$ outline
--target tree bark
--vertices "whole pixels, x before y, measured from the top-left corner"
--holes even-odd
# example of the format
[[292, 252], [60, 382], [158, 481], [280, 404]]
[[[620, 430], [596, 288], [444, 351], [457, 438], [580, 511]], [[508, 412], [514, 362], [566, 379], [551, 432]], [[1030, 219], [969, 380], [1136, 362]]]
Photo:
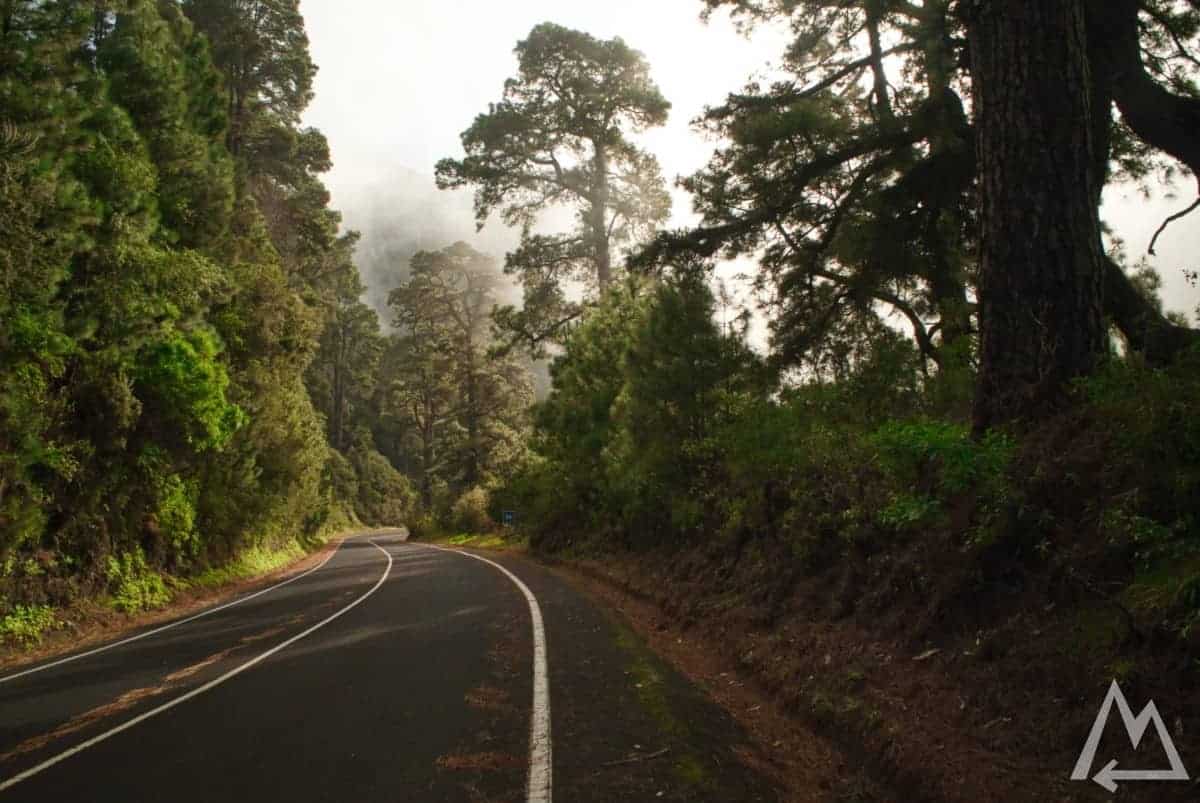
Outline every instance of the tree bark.
[[332, 434], [331, 441], [334, 448], [340, 451], [344, 451], [345, 445], [343, 434], [344, 426], [344, 393], [341, 360], [335, 362], [333, 366], [332, 389], [332, 420], [331, 424]]
[[465, 415], [468, 444], [467, 456], [464, 469], [464, 482], [467, 488], [473, 487], [479, 483], [481, 475], [480, 422], [477, 375], [474, 344], [470, 346], [467, 378], [465, 390], [466, 402], [466, 411]]
[[426, 511], [431, 511], [433, 504], [432, 490], [433, 480], [433, 469], [435, 454], [435, 447], [434, 443], [435, 431], [433, 406], [431, 400], [426, 396], [424, 407], [425, 418], [421, 425], [422, 445], [422, 460], [421, 483], [420, 491], [422, 503]]
[[980, 377], [974, 412], [976, 430], [1042, 415], [1062, 398], [1069, 380], [1092, 371], [1106, 348], [1106, 330], [1102, 310], [1102, 248], [1095, 186], [1090, 74], [1083, 0], [976, 0], [968, 16], [976, 116], [976, 144], [980, 181], [981, 255], [980, 275], [981, 329]]
[[608, 156], [605, 145], [596, 143], [593, 164], [596, 175], [593, 195], [589, 212], [592, 231], [596, 276], [601, 292], [607, 288], [611, 280], [611, 256], [610, 252], [607, 215], [610, 193], [608, 178]]

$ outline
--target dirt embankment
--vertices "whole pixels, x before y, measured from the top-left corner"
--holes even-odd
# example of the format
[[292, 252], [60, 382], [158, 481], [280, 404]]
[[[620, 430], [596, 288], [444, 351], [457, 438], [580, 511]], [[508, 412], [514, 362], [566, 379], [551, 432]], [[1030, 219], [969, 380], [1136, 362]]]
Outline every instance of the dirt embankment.
[[[550, 559], [589, 590], [623, 612], [651, 644], [710, 691], [775, 753], [776, 772], [793, 790], [794, 800], [978, 803], [982, 801], [1109, 801], [1114, 797], [1092, 781], [1069, 780], [1112, 679], [1119, 679], [1135, 714], [1153, 699], [1188, 770], [1200, 770], [1200, 690], [1194, 682], [1196, 646], [1172, 634], [1131, 631], [1125, 606], [1060, 569], [1034, 573], [1000, 565], [988, 555], [985, 571], [950, 543], [934, 537], [881, 561], [865, 555], [823, 572], [797, 572], [780, 544], [750, 544], [737, 555], [717, 547], [590, 559]], [[1092, 777], [1115, 758], [1119, 769], [1165, 769], [1170, 765], [1153, 726], [1134, 752], [1115, 708], [1091, 770]], [[1120, 799], [1130, 801], [1200, 800], [1200, 781], [1181, 782], [1121, 782]]]

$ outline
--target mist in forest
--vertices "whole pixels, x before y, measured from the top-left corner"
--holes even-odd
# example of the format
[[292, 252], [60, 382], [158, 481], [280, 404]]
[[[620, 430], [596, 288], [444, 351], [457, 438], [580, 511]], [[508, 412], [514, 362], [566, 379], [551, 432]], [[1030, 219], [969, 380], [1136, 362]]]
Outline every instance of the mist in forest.
[[[339, 193], [336, 202], [342, 212], [344, 228], [362, 234], [354, 259], [368, 290], [364, 299], [378, 314], [384, 327], [389, 329], [393, 320], [387, 304], [388, 293], [408, 279], [410, 258], [417, 252], [437, 250], [461, 241], [495, 258], [498, 271], [502, 270], [504, 254], [518, 242], [518, 233], [499, 225], [489, 225], [481, 231], [476, 230], [470, 193], [438, 191], [432, 177], [404, 167], [396, 166], [353, 188]], [[519, 303], [519, 289], [507, 282], [504, 303]]]

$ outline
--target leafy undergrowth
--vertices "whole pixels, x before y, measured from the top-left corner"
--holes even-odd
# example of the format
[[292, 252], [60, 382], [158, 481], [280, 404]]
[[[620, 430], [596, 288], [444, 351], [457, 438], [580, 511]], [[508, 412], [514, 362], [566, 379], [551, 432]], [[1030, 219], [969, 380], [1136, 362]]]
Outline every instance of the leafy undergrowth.
[[[1068, 780], [1111, 681], [1118, 679], [1136, 712], [1153, 699], [1185, 760], [1200, 761], [1200, 358], [1199, 353], [1164, 371], [1120, 362], [1079, 386], [1072, 408], [1035, 426], [977, 438], [955, 421], [891, 402], [876, 416], [827, 388], [804, 388], [735, 416], [716, 437], [700, 478], [627, 470], [612, 500], [613, 485], [583, 486], [599, 509], [624, 499], [638, 518], [598, 520], [590, 513], [572, 528], [569, 492], [525, 503], [541, 516], [530, 529], [535, 549], [576, 564], [659, 606], [677, 626], [736, 663], [812, 728], [834, 740], [898, 800], [1108, 800], [1098, 784]], [[1113, 758], [1129, 770], [1166, 767], [1162, 747], [1150, 737], [1135, 754], [1115, 724], [1093, 773]], [[1198, 787], [1193, 783], [1124, 784], [1126, 800], [1195, 800]], [[640, 488], [701, 502], [695, 510], [675, 501], [638, 508]], [[564, 487], [563, 468], [548, 460], [535, 469]]]
[[172, 594], [163, 575], [149, 567], [141, 550], [123, 553], [120, 557], [108, 557], [107, 576], [111, 591], [108, 602], [117, 611], [132, 614], [163, 607], [171, 601]]
[[32, 606], [16, 605], [11, 612], [0, 618], [0, 644], [7, 642], [22, 646], [28, 646], [40, 643], [45, 633], [59, 627], [61, 623], [51, 607], [36, 605]]
[[260, 545], [247, 548], [228, 561], [191, 576], [175, 576], [153, 568], [139, 548], [109, 557], [96, 582], [83, 584], [75, 566], [62, 566], [48, 553], [40, 555], [38, 564], [25, 567], [20, 577], [25, 601], [13, 603], [0, 597], [0, 665], [16, 664], [76, 647], [82, 642], [110, 637], [124, 630], [173, 615], [178, 611], [213, 602], [214, 596], [293, 566], [329, 542], [351, 532], [347, 530], [304, 543], [290, 539], [275, 547]]

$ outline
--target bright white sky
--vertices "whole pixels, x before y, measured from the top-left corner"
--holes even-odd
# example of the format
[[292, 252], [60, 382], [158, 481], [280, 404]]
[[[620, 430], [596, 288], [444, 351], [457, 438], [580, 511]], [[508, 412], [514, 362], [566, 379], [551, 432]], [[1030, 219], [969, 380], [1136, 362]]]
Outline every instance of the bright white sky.
[[[688, 125], [707, 104], [715, 104], [779, 58], [788, 39], [782, 30], [760, 29], [748, 40], [725, 17], [716, 15], [707, 25], [700, 21], [700, 0], [301, 0], [315, 61], [319, 66], [315, 100], [304, 121], [321, 129], [331, 141], [335, 168], [326, 178], [336, 205], [345, 205], [366, 187], [403, 167], [431, 177], [438, 158], [460, 155], [459, 133], [501, 93], [503, 81], [515, 72], [514, 44], [540, 22], [551, 21], [605, 38], [620, 36], [647, 56], [654, 77], [673, 107], [669, 124], [644, 136], [642, 143], [658, 157], [668, 179], [693, 172], [704, 164], [714, 147]], [[1163, 276], [1168, 307], [1192, 313], [1200, 302], [1200, 292], [1186, 283], [1182, 270], [1200, 268], [1200, 214], [1175, 224], [1160, 241], [1155, 265]], [[1191, 203], [1190, 184], [1179, 199], [1145, 201], [1133, 194], [1110, 191], [1104, 212], [1137, 256], [1143, 253], [1161, 219]], [[685, 225], [693, 220], [687, 194], [676, 191], [672, 225]]]
[[[489, 103], [500, 99], [504, 80], [515, 73], [514, 45], [538, 23], [550, 21], [606, 38], [620, 36], [647, 56], [655, 80], [673, 106], [669, 125], [647, 133], [641, 140], [659, 158], [668, 179], [695, 171], [705, 163], [713, 145], [691, 131], [688, 124], [706, 105], [720, 102], [728, 92], [741, 88], [752, 74], [780, 55], [787, 39], [778, 31], [758, 30], [752, 40], [738, 34], [728, 18], [715, 18], [707, 26], [698, 18], [703, 5], [696, 0], [403, 0], [302, 0], [314, 58], [319, 67], [315, 100], [305, 120], [324, 131], [332, 143], [335, 167], [328, 180], [336, 199], [387, 172], [386, 167], [401, 166], [432, 176], [438, 159], [462, 155], [458, 136]], [[691, 220], [686, 193], [676, 196], [676, 225]]]

